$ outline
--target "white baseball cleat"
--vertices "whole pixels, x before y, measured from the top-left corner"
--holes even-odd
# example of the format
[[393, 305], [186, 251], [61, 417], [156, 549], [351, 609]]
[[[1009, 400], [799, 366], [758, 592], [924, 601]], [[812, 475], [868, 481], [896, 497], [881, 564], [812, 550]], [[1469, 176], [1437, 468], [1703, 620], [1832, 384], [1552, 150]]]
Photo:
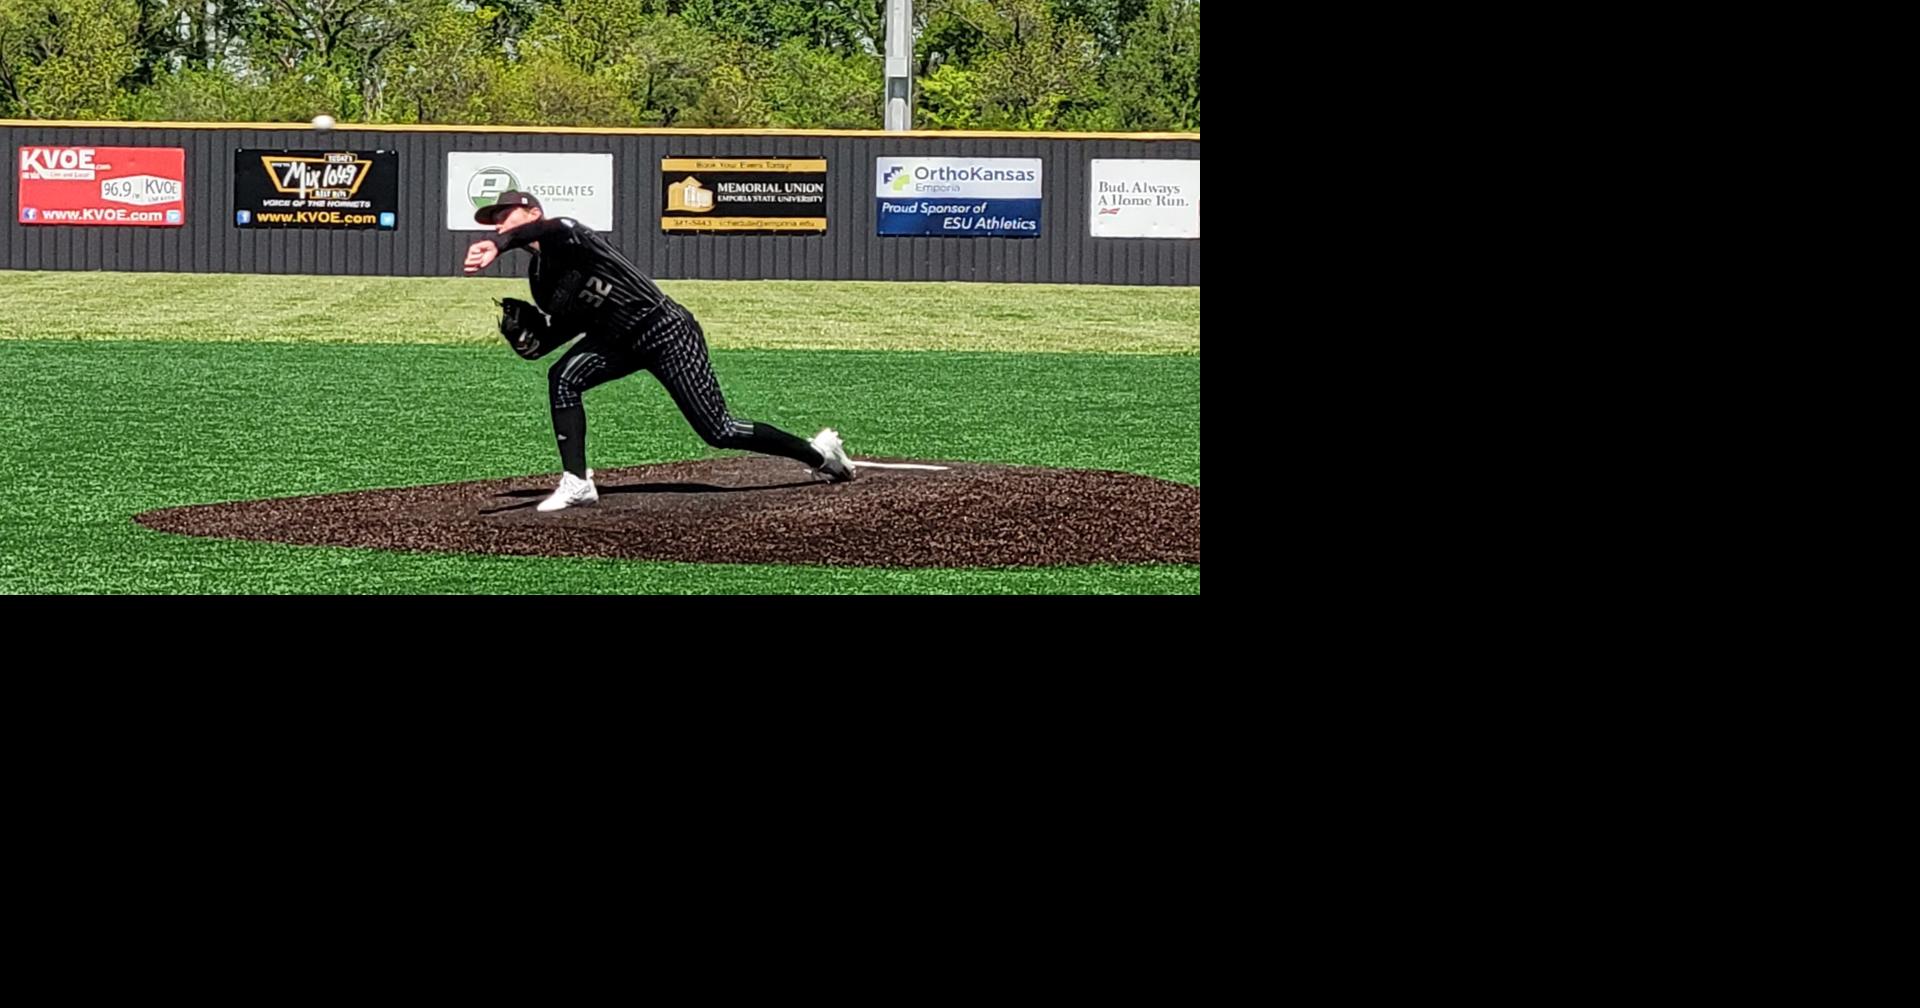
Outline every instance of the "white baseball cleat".
[[821, 431], [810, 440], [811, 446], [823, 456], [824, 461], [816, 471], [835, 483], [849, 481], [855, 478], [854, 464], [846, 452], [839, 436], [835, 430], [828, 428]]
[[571, 507], [593, 504], [598, 500], [597, 490], [590, 476], [586, 478], [577, 477], [569, 473], [564, 473], [555, 492], [536, 506], [538, 511], [547, 512], [555, 511]]

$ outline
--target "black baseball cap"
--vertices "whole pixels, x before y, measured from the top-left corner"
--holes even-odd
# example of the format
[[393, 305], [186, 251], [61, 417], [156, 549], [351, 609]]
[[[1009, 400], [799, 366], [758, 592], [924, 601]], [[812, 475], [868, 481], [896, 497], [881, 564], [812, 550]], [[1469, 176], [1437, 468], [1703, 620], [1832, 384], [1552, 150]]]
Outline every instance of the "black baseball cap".
[[509, 190], [501, 193], [494, 204], [479, 208], [475, 214], [476, 222], [489, 225], [496, 224], [500, 218], [516, 206], [523, 206], [533, 209], [542, 209], [540, 201], [531, 193], [518, 190]]

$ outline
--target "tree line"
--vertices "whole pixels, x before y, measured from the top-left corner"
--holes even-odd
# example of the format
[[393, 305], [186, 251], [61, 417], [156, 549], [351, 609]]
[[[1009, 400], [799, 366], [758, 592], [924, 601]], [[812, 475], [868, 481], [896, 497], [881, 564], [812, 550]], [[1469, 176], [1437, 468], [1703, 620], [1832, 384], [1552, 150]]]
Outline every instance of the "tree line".
[[[0, 118], [294, 122], [325, 112], [344, 122], [658, 127], [880, 128], [883, 120], [885, 0], [0, 0]], [[915, 0], [914, 127], [924, 129], [1151, 131], [1199, 130], [1199, 0]]]

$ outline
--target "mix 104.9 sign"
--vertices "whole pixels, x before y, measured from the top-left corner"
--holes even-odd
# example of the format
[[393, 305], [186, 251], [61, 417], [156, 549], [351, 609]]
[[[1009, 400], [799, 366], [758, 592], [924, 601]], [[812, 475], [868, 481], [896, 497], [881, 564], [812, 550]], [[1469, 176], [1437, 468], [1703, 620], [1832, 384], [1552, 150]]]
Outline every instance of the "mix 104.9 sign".
[[184, 148], [47, 146], [19, 147], [18, 196], [18, 221], [32, 225], [91, 225], [176, 226], [184, 225]]
[[397, 151], [331, 151], [236, 149], [234, 167], [234, 224], [243, 228], [395, 228], [397, 224], [398, 160]]

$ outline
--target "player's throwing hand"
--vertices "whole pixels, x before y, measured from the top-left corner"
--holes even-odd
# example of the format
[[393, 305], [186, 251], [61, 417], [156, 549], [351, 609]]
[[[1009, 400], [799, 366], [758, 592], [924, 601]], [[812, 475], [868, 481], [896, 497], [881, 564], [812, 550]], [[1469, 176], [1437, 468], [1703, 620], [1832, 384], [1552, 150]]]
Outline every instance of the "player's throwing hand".
[[491, 239], [483, 239], [470, 247], [464, 263], [464, 272], [470, 274], [476, 273], [490, 265], [499, 254], [497, 246]]

